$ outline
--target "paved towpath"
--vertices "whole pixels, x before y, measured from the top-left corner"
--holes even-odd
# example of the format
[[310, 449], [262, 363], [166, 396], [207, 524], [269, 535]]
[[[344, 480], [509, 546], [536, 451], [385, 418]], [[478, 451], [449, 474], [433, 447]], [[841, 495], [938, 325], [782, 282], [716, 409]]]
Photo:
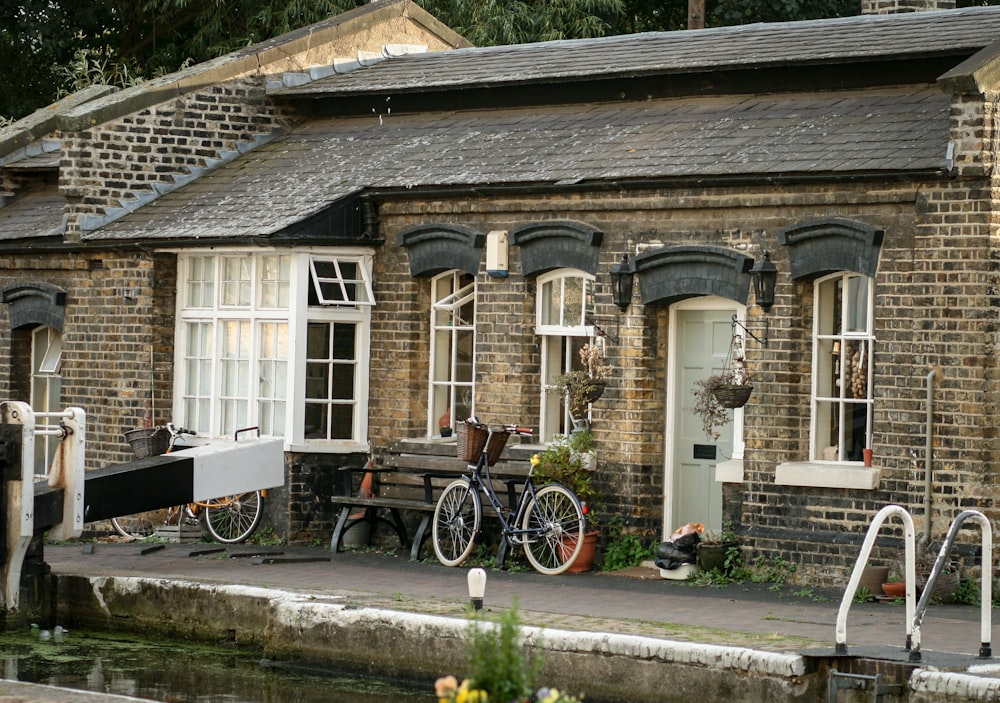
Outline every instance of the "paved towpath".
[[[658, 638], [789, 652], [833, 647], [841, 591], [785, 586], [775, 590], [765, 584], [735, 584], [722, 587], [702, 587], [660, 578], [658, 570], [639, 567], [625, 572], [570, 574], [549, 578], [530, 571], [505, 572], [488, 570], [485, 608], [505, 608], [517, 601], [524, 623], [557, 629], [634, 634]], [[136, 576], [265, 587], [279, 590], [337, 595], [350, 604], [438, 615], [462, 616], [468, 601], [466, 568], [446, 568], [434, 562], [412, 562], [401, 556], [356, 552], [332, 555], [321, 547], [270, 547], [166, 544], [156, 546], [114, 543], [71, 543], [45, 546], [45, 558], [54, 573], [87, 576]], [[923, 652], [979, 653], [980, 608], [966, 605], [931, 605], [920, 628]], [[886, 603], [853, 604], [847, 623], [847, 646], [887, 645], [900, 648], [905, 644], [904, 606]]]

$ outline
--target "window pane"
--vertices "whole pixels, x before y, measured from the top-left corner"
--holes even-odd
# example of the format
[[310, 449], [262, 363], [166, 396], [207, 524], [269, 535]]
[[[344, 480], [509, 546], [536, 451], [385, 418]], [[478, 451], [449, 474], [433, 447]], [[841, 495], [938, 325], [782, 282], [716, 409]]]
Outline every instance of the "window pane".
[[287, 345], [287, 325], [283, 323], [262, 323], [259, 330], [258, 355], [259, 375], [257, 393], [258, 415], [258, 424], [262, 435], [273, 436], [281, 435], [284, 425], [283, 419], [287, 368], [286, 351]]
[[543, 284], [541, 288], [542, 302], [540, 310], [542, 325], [556, 325], [561, 323], [562, 295], [562, 287], [560, 278], [554, 281], [550, 281]]
[[585, 295], [586, 291], [583, 278], [577, 277], [568, 277], [564, 279], [565, 289], [564, 293], [565, 297], [564, 313], [562, 319], [562, 324], [568, 326], [584, 325], [585, 301]]
[[209, 255], [189, 258], [187, 289], [187, 301], [188, 307], [203, 308], [211, 308], [214, 304], [214, 267], [215, 259]]
[[347, 440], [353, 436], [354, 429], [353, 424], [353, 414], [354, 410], [353, 405], [333, 405], [330, 410], [332, 415], [331, 439]]
[[260, 274], [259, 293], [260, 300], [259, 304], [262, 309], [284, 309], [288, 307], [290, 283], [290, 256], [262, 256], [260, 266]]
[[251, 273], [252, 257], [225, 257], [223, 261], [222, 306], [249, 306], [251, 301], [250, 297], [251, 283]]

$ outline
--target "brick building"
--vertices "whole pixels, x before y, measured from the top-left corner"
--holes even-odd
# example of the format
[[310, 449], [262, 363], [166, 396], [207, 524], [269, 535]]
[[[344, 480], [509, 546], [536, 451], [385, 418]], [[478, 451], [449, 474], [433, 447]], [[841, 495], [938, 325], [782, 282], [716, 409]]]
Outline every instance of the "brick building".
[[[606, 393], [590, 410], [607, 510], [656, 536], [690, 520], [737, 526], [750, 553], [780, 556], [804, 573], [832, 582], [852, 564], [870, 519], [883, 504], [901, 503], [936, 541], [959, 510], [972, 506], [995, 518], [997, 364], [995, 167], [1000, 7], [910, 13], [906, 3], [875, 3], [860, 17], [474, 49], [412, 4], [398, 0], [371, 4], [306, 31], [129, 91], [91, 89], [0, 132], [0, 349], [0, 394], [41, 404], [79, 405], [90, 411], [94, 465], [128, 459], [122, 435], [152, 414], [218, 437], [250, 424], [286, 439], [287, 480], [267, 518], [290, 539], [325, 538], [331, 533], [333, 469], [399, 437], [436, 438], [441, 418], [516, 421], [538, 427], [537, 444], [570, 427], [563, 398], [545, 388], [575, 363], [578, 347], [597, 338], [614, 370]], [[694, 382], [723, 366], [736, 331], [753, 380], [753, 394], [715, 441], [692, 412]], [[752, 294], [750, 270], [766, 252], [778, 271], [774, 304], [765, 312]], [[636, 286], [623, 310], [613, 300], [609, 273], [627, 255]]]

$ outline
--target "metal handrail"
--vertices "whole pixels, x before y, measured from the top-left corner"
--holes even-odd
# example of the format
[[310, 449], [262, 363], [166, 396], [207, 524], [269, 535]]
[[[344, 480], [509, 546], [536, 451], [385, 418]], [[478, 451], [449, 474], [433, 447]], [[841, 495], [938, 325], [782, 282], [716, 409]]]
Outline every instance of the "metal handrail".
[[842, 599], [837, 618], [836, 629], [836, 654], [847, 655], [846, 632], [847, 616], [864, 569], [875, 542], [879, 528], [890, 515], [900, 515], [904, 524], [906, 604], [906, 648], [910, 649], [915, 607], [915, 533], [912, 517], [903, 507], [896, 505], [889, 505], [882, 508], [876, 515], [869, 528]]
[[913, 616], [912, 635], [913, 646], [910, 650], [910, 661], [921, 661], [920, 642], [920, 628], [923, 615], [930, 601], [934, 587], [946, 561], [959, 529], [964, 521], [971, 518], [980, 523], [982, 535], [981, 596], [981, 628], [979, 658], [991, 658], [992, 563], [992, 526], [984, 514], [975, 510], [967, 510], [960, 513], [952, 523], [939, 551], [933, 567]]

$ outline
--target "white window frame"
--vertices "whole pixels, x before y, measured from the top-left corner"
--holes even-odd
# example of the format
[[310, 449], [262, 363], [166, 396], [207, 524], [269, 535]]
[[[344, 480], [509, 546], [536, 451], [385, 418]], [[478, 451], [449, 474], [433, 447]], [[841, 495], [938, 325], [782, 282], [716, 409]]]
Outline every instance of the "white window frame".
[[[434, 276], [431, 280], [430, 341], [430, 356], [428, 376], [428, 409], [427, 436], [440, 436], [441, 422], [447, 413], [450, 428], [454, 428], [456, 422], [466, 418], [461, 416], [457, 417], [454, 409], [461, 405], [468, 408], [468, 416], [475, 416], [476, 342], [476, 326], [477, 284], [476, 277], [460, 270], [451, 270]], [[470, 372], [468, 381], [459, 380], [459, 336], [462, 332], [471, 336]], [[472, 320], [461, 319], [460, 311], [471, 303], [473, 310]], [[450, 283], [450, 293], [438, 299], [438, 291], [440, 285]], [[442, 391], [447, 397], [443, 411], [440, 399]], [[447, 316], [448, 324], [438, 323], [441, 316]], [[448, 342], [446, 346], [442, 343], [446, 338]], [[463, 279], [469, 280], [462, 286]]]
[[[178, 251], [178, 295], [175, 355], [176, 377], [172, 421], [195, 429], [204, 437], [233, 439], [222, 425], [221, 406], [222, 395], [220, 358], [222, 326], [225, 321], [247, 321], [249, 326], [247, 379], [240, 379], [240, 395], [247, 394], [246, 427], [260, 424], [262, 412], [281, 414], [274, 418], [275, 436], [284, 436], [286, 451], [346, 453], [367, 450], [367, 417], [372, 295], [371, 274], [374, 252], [367, 248], [252, 249], [221, 248], [207, 254]], [[349, 440], [304, 439], [306, 342], [309, 321], [356, 323], [356, 365], [352, 415], [353, 431]], [[188, 324], [203, 323], [212, 329], [211, 345], [203, 352], [212, 359], [207, 386], [208, 418], [188, 418], [185, 403], [190, 373], [184, 361], [189, 342]], [[310, 289], [320, 295], [313, 284], [314, 260], [357, 263], [361, 278], [347, 282], [362, 284], [355, 289], [366, 300], [320, 299], [319, 304], [310, 306]], [[225, 282], [220, 269], [226, 257], [241, 257], [252, 262], [250, 294], [228, 299], [235, 305], [222, 305]], [[280, 355], [261, 348], [261, 334], [265, 325], [287, 325], [286, 360], [282, 370]], [[265, 276], [262, 266], [265, 257], [287, 256], [287, 284], [272, 272]], [[213, 262], [214, 278], [207, 282], [204, 272], [196, 282], [186, 279], [192, 261], [199, 260], [202, 267], [208, 256]], [[261, 363], [271, 364], [273, 373], [261, 376]], [[201, 298], [187, 306], [187, 297], [195, 290]], [[215, 301], [213, 306], [204, 305], [209, 296]], [[242, 275], [231, 283], [243, 285]], [[283, 384], [285, 397], [279, 395]]]
[[[555, 378], [571, 370], [582, 368], [578, 353], [580, 347], [587, 343], [595, 343], [595, 330], [589, 320], [593, 314], [595, 276], [576, 269], [557, 269], [538, 277], [536, 292], [536, 320], [535, 333], [540, 337], [541, 369], [540, 438], [547, 443], [556, 434], [568, 434], [572, 427], [567, 398], [553, 392]], [[579, 307], [567, 305], [567, 282], [580, 281], [581, 297]], [[555, 303], [548, 300], [550, 292], [557, 295]]]
[[[842, 271], [817, 279], [814, 283], [814, 307], [813, 311], [809, 457], [808, 461], [781, 463], [776, 469], [776, 484], [872, 490], [878, 486], [881, 471], [876, 467], [865, 467], [861, 459], [847, 459], [844, 441], [847, 414], [846, 407], [860, 406], [865, 408], [864, 447], [870, 447], [872, 442], [874, 401], [873, 368], [875, 338], [874, 279], [860, 274]], [[840, 411], [839, 438], [835, 456], [824, 456], [819, 436], [824, 404]], [[825, 318], [825, 310], [832, 302], [823, 295], [823, 286], [837, 280], [842, 281], [840, 305], [841, 318], [834, 333], [821, 332], [820, 326]], [[865, 385], [865, 398], [848, 397], [850, 384], [849, 369], [843, 362], [848, 348], [863, 350], [861, 371]], [[851, 302], [849, 282], [853, 279], [867, 283], [864, 302], [865, 329], [850, 329]], [[839, 363], [834, 368], [840, 380], [837, 395], [821, 394], [821, 376], [829, 374], [831, 358]]]
[[[61, 392], [62, 378], [60, 374], [62, 350], [62, 334], [56, 329], [46, 326], [39, 326], [31, 331], [31, 361], [30, 404], [34, 413], [60, 412], [61, 408]], [[33, 469], [35, 476], [46, 476], [62, 438], [56, 435], [35, 434]], [[40, 417], [36, 424], [36, 429], [49, 429], [59, 427], [59, 418]]]

